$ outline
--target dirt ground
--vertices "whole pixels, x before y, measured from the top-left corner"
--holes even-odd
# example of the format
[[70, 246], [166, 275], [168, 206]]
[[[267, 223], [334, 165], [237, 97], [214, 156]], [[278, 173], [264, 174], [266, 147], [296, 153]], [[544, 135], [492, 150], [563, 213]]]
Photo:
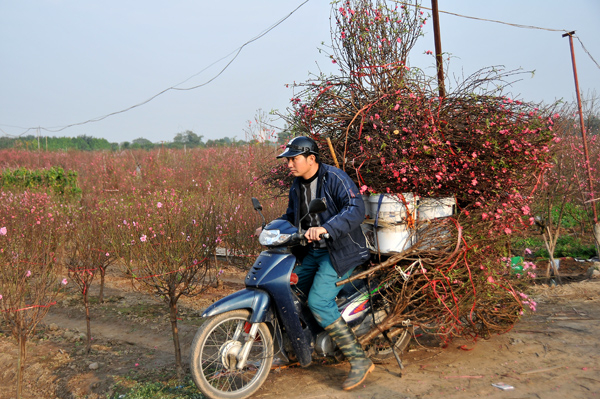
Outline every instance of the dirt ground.
[[[349, 364], [314, 364], [307, 368], [291, 367], [273, 370], [254, 398], [269, 399], [295, 398], [302, 394], [303, 399], [322, 398], [476, 398], [592, 398], [600, 395], [600, 280], [585, 280], [584, 275], [590, 264], [563, 259], [561, 270], [569, 284], [553, 286], [536, 286], [533, 297], [538, 301], [537, 312], [528, 314], [508, 333], [475, 343], [456, 341], [448, 348], [426, 348], [415, 344], [403, 357], [404, 370], [400, 370], [395, 360], [377, 366], [363, 386], [349, 392], [341, 391], [340, 386], [349, 369]], [[162, 380], [173, 375], [174, 359], [170, 327], [163, 303], [153, 295], [136, 292], [115, 268], [109, 275], [105, 291], [106, 303], [92, 306], [92, 326], [93, 346], [89, 356], [84, 350], [85, 317], [76, 292], [70, 293], [52, 308], [35, 337], [30, 340], [25, 379], [25, 398], [102, 398], [115, 396], [115, 383], [125, 386], [132, 381]], [[243, 274], [230, 267], [223, 276], [223, 286], [212, 289], [199, 300], [182, 300], [179, 326], [185, 362], [203, 308], [216, 299], [241, 288]], [[0, 398], [14, 398], [17, 348], [13, 340], [0, 334]], [[493, 383], [506, 383], [514, 388], [507, 391], [494, 387]], [[97, 294], [97, 284], [91, 294]]]

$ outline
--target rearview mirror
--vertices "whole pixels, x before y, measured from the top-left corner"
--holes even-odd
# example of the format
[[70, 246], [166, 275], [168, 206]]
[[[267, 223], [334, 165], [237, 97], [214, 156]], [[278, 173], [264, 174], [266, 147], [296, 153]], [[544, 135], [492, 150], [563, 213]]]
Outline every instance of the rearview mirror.
[[328, 209], [325, 200], [325, 198], [319, 198], [317, 199], [313, 199], [309, 204], [308, 209], [308, 213], [312, 214], [316, 214], [321, 213]]
[[262, 206], [257, 198], [253, 197], [250, 199], [252, 200], [253, 208], [258, 211], [262, 211]]

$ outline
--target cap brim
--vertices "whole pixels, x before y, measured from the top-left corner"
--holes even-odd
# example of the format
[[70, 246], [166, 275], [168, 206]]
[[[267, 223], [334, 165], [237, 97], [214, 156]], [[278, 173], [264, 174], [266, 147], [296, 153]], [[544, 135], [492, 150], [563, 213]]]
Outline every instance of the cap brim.
[[304, 152], [296, 150], [290, 149], [291, 148], [286, 148], [286, 150], [275, 158], [291, 158], [304, 153]]

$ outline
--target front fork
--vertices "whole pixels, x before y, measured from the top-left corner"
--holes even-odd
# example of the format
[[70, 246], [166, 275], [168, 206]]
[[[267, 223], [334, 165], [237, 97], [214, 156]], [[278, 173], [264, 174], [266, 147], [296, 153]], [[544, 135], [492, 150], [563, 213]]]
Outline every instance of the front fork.
[[[259, 327], [259, 323], [252, 323], [244, 344], [242, 348], [236, 357], [237, 363], [236, 368], [239, 370], [243, 369], [246, 365], [248, 356], [252, 347], [252, 346], [256, 339], [256, 335]], [[245, 323], [240, 323], [236, 331], [235, 335], [235, 340], [238, 340], [241, 333], [244, 329]]]

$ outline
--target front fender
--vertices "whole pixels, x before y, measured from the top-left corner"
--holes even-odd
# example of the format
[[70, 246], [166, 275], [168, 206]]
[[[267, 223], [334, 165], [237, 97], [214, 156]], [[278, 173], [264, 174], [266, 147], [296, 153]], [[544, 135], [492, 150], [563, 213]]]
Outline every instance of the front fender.
[[201, 317], [208, 317], [223, 313], [228, 311], [242, 309], [247, 309], [251, 311], [251, 316], [249, 322], [254, 323], [267, 322], [270, 304], [270, 298], [267, 293], [261, 290], [251, 289], [243, 289], [225, 297], [206, 308]]

